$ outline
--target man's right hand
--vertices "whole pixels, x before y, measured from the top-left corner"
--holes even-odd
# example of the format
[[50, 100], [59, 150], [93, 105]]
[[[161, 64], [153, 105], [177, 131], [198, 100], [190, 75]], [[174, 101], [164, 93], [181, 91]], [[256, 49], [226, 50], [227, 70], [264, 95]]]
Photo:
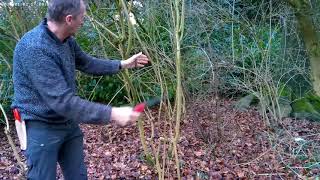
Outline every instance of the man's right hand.
[[121, 126], [125, 126], [132, 123], [136, 122], [139, 117], [141, 113], [137, 112], [134, 111], [132, 107], [113, 107], [112, 109], [111, 116], [111, 120], [116, 122], [117, 124]]

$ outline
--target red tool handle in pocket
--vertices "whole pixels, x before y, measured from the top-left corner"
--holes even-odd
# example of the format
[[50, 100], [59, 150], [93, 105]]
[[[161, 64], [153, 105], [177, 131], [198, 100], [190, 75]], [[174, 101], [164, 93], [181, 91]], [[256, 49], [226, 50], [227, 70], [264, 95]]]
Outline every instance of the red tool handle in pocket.
[[13, 110], [13, 114], [15, 121], [15, 125], [18, 137], [20, 143], [20, 147], [22, 150], [26, 150], [27, 146], [27, 140], [26, 125], [24, 120], [22, 119], [18, 109], [16, 108], [14, 109]]
[[18, 109], [14, 108], [16, 109], [13, 109], [13, 111], [14, 119], [20, 122], [21, 122], [21, 117], [19, 112]]

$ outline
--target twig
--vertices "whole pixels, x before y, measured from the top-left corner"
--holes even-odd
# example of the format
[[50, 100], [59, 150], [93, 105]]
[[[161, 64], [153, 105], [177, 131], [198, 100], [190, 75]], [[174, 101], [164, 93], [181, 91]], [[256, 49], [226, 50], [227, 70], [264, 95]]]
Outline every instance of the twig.
[[244, 163], [237, 164], [240, 165], [247, 165], [252, 163], [262, 157], [266, 154], [271, 150], [271, 148], [262, 153], [256, 158], [248, 162]]

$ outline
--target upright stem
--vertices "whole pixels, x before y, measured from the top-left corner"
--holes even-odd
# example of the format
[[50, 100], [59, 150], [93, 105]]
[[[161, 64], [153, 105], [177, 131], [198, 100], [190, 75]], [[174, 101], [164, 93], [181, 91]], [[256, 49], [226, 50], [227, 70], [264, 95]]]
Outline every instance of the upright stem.
[[179, 140], [180, 132], [180, 125], [182, 114], [183, 104], [183, 95], [182, 86], [181, 81], [182, 83], [181, 64], [181, 43], [183, 35], [184, 23], [184, 0], [175, 0], [174, 3], [174, 8], [171, 9], [174, 11], [175, 16], [173, 17], [174, 21], [174, 39], [176, 54], [176, 76], [177, 80], [176, 87], [176, 97], [175, 101], [176, 105], [176, 118], [175, 131], [175, 135], [173, 143], [173, 149], [175, 157], [176, 164], [177, 174], [179, 180], [181, 179], [180, 172], [180, 164], [178, 152], [177, 148], [177, 144]]
[[[132, 31], [134, 31], [136, 35], [137, 34], [135, 29], [131, 23], [129, 17], [129, 13], [126, 5], [124, 1], [125, 0], [120, 0], [120, 5], [121, 3], [122, 9], [127, 19], [129, 30], [129, 37], [128, 48], [126, 54], [128, 55], [130, 48], [131, 50], [132, 42]], [[138, 119], [138, 125], [140, 138], [144, 152], [144, 153], [147, 158], [150, 157], [150, 154], [147, 148], [147, 146], [145, 138], [144, 126], [144, 122], [140, 119]], [[132, 82], [131, 82], [127, 73], [127, 71], [125, 77], [128, 80], [125, 80], [129, 83], [130, 83], [131, 90], [134, 91], [135, 95], [134, 93], [133, 98], [137, 95], [137, 91], [136, 90], [133, 86]], [[129, 88], [130, 87], [126, 88], [129, 89]], [[139, 41], [141, 41], [140, 39]], [[129, 91], [128, 93], [130, 93]]]
[[232, 28], [231, 26], [232, 32], [232, 55], [233, 65], [235, 62], [235, 55], [234, 40], [234, 16], [235, 4], [235, 0], [233, 0], [232, 9], [232, 25], [231, 23]]

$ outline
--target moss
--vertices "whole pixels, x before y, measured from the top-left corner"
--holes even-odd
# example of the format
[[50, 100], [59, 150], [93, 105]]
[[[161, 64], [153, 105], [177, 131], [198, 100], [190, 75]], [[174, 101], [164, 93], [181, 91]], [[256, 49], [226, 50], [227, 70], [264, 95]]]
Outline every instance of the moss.
[[319, 43], [315, 42], [311, 47], [310, 52], [312, 56], [314, 56], [319, 57], [320, 55]]
[[293, 116], [297, 118], [307, 119], [309, 120], [320, 121], [320, 97], [313, 94], [309, 94], [304, 97], [292, 103], [293, 112]]

